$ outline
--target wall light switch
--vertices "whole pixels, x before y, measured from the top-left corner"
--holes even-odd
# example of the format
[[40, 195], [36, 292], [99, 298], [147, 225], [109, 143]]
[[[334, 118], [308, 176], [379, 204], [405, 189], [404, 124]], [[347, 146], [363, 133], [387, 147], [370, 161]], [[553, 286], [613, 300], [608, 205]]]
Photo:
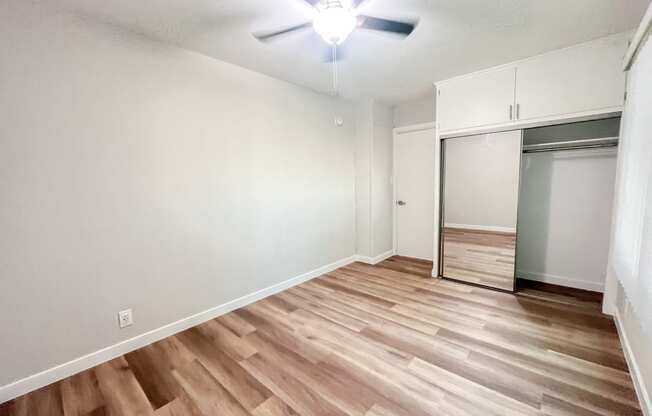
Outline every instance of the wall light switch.
[[119, 327], [122, 328], [128, 327], [132, 325], [133, 325], [133, 317], [131, 308], [126, 310], [118, 312], [119, 323]]

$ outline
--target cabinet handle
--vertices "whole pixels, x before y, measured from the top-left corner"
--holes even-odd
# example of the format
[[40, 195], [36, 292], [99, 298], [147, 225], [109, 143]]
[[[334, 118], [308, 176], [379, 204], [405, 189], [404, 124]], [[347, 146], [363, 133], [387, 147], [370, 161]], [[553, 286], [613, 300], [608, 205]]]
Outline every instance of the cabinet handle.
[[513, 106], [514, 105], [510, 104], [509, 109], [509, 119], [510, 121], [513, 120]]
[[516, 119], [519, 120], [520, 118], [520, 103], [516, 104]]

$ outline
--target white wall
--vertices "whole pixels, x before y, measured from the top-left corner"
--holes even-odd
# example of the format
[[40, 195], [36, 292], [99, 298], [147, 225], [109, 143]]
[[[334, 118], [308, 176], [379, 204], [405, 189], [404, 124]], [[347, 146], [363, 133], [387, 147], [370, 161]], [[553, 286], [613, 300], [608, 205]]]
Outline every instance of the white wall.
[[518, 277], [595, 291], [603, 291], [606, 270], [614, 190], [617, 151], [613, 149], [602, 150], [598, 149], [545, 153], [526, 154], [523, 159], [521, 191], [518, 216], [517, 273]]
[[371, 99], [361, 99], [356, 106], [356, 202], [357, 254], [371, 259], [392, 250], [393, 242], [393, 198], [391, 181], [392, 169], [392, 112], [390, 108]]
[[512, 131], [499, 133], [478, 135], [445, 140], [444, 189], [444, 226], [510, 232], [516, 232], [518, 190], [519, 180], [519, 167], [521, 155], [521, 131]]
[[[652, 183], [652, 104], [652, 42], [649, 35], [651, 27], [647, 27], [648, 38], [642, 41], [639, 52], [627, 77], [628, 96], [623, 114], [620, 151], [618, 159], [613, 223], [603, 309], [607, 313], [614, 314], [619, 327], [625, 353], [641, 403], [648, 413], [652, 414]], [[652, 4], [646, 15], [648, 19], [652, 19]]]
[[392, 250], [393, 246], [393, 188], [392, 184], [393, 140], [393, 116], [391, 108], [374, 101], [373, 110], [373, 135], [372, 204], [372, 224], [373, 228], [372, 255], [377, 256]]
[[627, 354], [631, 373], [637, 385], [637, 389], [641, 406], [645, 407], [649, 414], [652, 410], [652, 335], [649, 328], [644, 327], [640, 319], [636, 314], [621, 284], [618, 282], [617, 287], [616, 302], [615, 307], [617, 311], [617, 321], [621, 337], [621, 341]]
[[373, 101], [369, 100], [360, 100], [355, 106], [356, 127], [355, 140], [355, 189], [356, 211], [356, 253], [363, 256], [372, 257], [371, 190], [372, 183], [371, 176], [373, 154], [372, 150], [373, 134]]
[[[355, 253], [354, 168], [354, 119], [349, 104], [212, 59], [144, 39], [131, 33], [64, 15], [54, 15], [27, 2], [13, 0], [0, 2], [0, 114], [0, 230], [1, 273], [0, 308], [0, 386], [350, 256]], [[133, 307], [135, 325], [122, 331], [117, 328], [117, 311]], [[336, 111], [344, 111], [345, 125], [340, 129], [332, 122]]]
[[393, 107], [393, 119], [394, 127], [402, 127], [410, 125], [434, 122], [435, 120], [435, 110], [434, 87], [433, 88], [432, 94], [426, 97], [405, 102]]

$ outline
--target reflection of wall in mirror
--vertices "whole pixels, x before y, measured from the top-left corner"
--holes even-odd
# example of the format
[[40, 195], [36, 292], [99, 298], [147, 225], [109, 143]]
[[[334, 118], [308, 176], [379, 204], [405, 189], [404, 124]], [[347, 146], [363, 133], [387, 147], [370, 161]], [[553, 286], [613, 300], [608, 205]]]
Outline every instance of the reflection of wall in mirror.
[[521, 130], [448, 139], [445, 146], [444, 227], [514, 233], [516, 228], [518, 196], [519, 172], [521, 153]]

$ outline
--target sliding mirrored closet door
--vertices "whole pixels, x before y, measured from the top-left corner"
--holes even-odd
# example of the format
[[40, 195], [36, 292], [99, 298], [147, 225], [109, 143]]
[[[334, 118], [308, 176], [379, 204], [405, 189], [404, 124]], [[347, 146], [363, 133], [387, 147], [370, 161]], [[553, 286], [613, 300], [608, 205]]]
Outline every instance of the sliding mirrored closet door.
[[522, 132], [514, 131], [446, 139], [442, 145], [442, 188], [441, 273], [442, 277], [509, 291], [514, 291], [515, 275], [516, 232], [522, 137]]

